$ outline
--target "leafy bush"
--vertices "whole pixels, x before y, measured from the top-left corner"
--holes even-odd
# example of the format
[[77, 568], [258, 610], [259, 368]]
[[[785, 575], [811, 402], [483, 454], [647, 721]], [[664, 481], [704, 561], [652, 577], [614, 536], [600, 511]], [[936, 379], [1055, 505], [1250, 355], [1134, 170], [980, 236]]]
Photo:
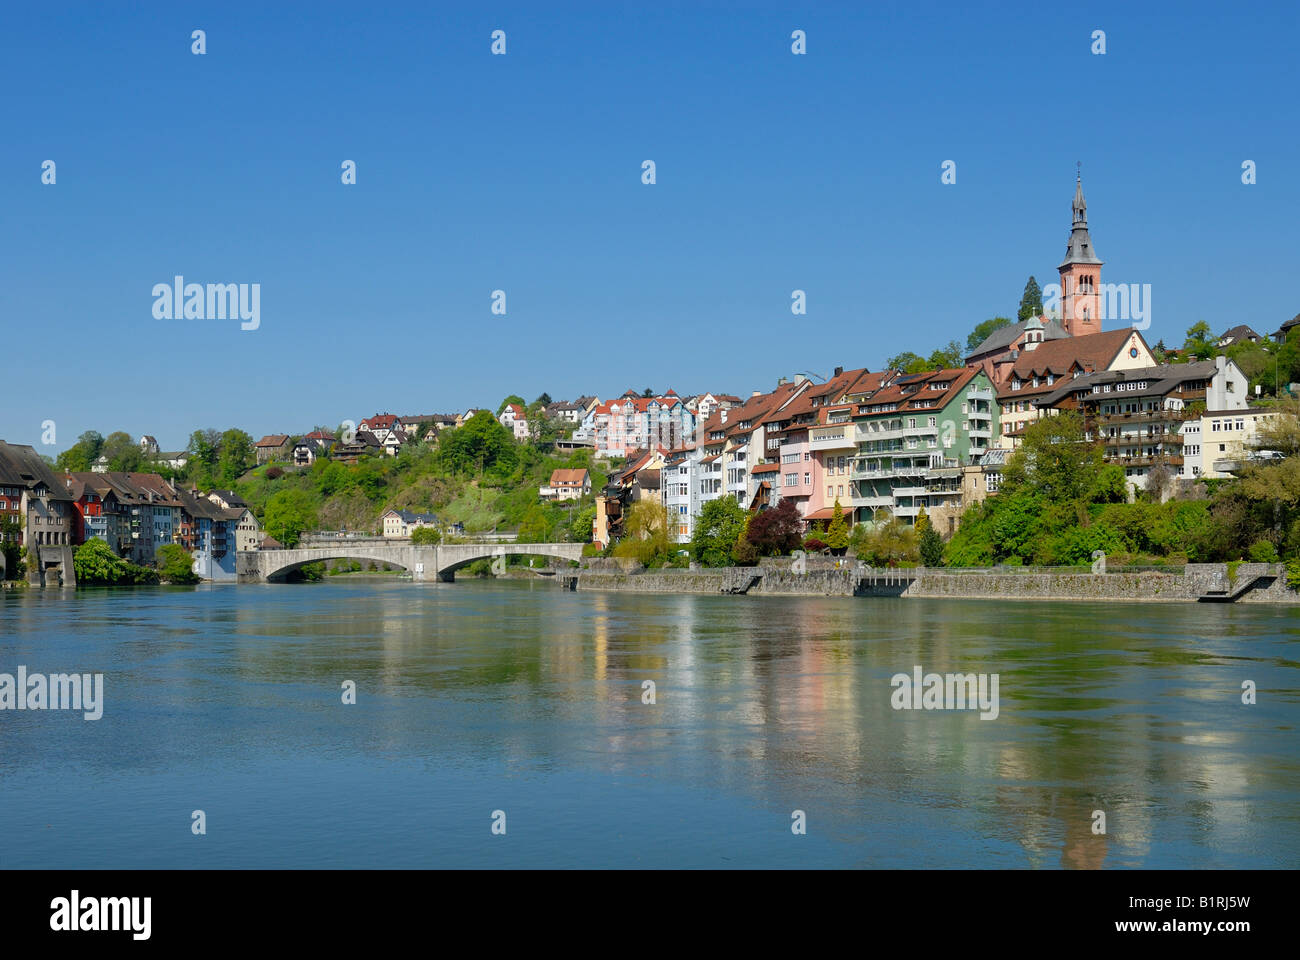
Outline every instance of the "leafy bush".
[[1261, 563], [1276, 563], [1279, 559], [1276, 547], [1271, 541], [1261, 539], [1251, 544], [1247, 552], [1247, 558], [1250, 562]]
[[193, 563], [191, 555], [180, 544], [164, 544], [156, 551], [156, 563], [161, 579], [165, 582], [173, 584], [194, 584], [200, 582], [200, 577], [193, 572]]

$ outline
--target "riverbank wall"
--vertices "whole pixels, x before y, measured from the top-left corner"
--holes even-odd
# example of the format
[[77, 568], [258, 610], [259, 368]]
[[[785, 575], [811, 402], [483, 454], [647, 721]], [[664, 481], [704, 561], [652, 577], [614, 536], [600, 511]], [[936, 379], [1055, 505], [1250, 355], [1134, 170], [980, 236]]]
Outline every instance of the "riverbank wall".
[[576, 576], [576, 589], [662, 594], [667, 593], [866, 597], [1023, 599], [1099, 601], [1192, 602], [1210, 599], [1226, 602], [1300, 604], [1300, 594], [1288, 587], [1283, 564], [1189, 564], [1180, 568], [1092, 573], [1075, 569], [1021, 567], [976, 569], [916, 568], [887, 570], [866, 568], [849, 559], [806, 558], [798, 567], [788, 558], [765, 558], [758, 566], [699, 569], [647, 569], [634, 562], [600, 558], [584, 561]]

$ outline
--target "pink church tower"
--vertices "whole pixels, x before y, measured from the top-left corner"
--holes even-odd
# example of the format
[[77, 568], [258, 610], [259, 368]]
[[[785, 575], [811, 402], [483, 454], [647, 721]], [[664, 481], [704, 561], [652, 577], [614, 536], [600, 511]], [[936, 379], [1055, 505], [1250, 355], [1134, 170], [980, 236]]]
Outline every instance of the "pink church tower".
[[1088, 230], [1085, 201], [1079, 175], [1076, 181], [1076, 191], [1072, 205], [1073, 219], [1066, 257], [1059, 267], [1062, 311], [1061, 322], [1064, 329], [1074, 337], [1103, 331], [1100, 305], [1100, 270], [1103, 263], [1096, 255]]

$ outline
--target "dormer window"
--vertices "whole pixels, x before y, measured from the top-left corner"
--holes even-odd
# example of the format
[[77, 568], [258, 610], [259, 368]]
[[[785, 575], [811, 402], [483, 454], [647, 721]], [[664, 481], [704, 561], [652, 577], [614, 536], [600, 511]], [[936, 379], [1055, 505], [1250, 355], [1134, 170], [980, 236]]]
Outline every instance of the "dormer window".
[[1013, 390], [1020, 390], [1022, 385], [1021, 381], [1017, 378], [1013, 378], [1011, 386]]

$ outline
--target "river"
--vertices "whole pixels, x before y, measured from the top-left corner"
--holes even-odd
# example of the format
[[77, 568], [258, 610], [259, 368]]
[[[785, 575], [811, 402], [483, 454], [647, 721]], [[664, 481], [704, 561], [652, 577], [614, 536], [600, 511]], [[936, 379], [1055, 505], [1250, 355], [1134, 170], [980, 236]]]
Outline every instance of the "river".
[[[342, 578], [323, 583], [63, 591], [16, 590], [0, 593], [0, 673], [103, 672], [103, 717], [87, 721], [76, 711], [0, 710], [0, 867], [922, 867], [963, 868], [1294, 867], [1300, 859], [1300, 610], [1269, 606], [842, 598], [667, 596], [562, 591], [548, 581], [430, 584]], [[893, 710], [891, 676], [929, 671], [998, 674], [999, 710]], [[356, 704], [342, 703], [344, 682], [356, 683]], [[1243, 682], [1255, 684], [1257, 703], [1243, 705]], [[203, 811], [204, 835], [192, 830], [195, 810]]]

